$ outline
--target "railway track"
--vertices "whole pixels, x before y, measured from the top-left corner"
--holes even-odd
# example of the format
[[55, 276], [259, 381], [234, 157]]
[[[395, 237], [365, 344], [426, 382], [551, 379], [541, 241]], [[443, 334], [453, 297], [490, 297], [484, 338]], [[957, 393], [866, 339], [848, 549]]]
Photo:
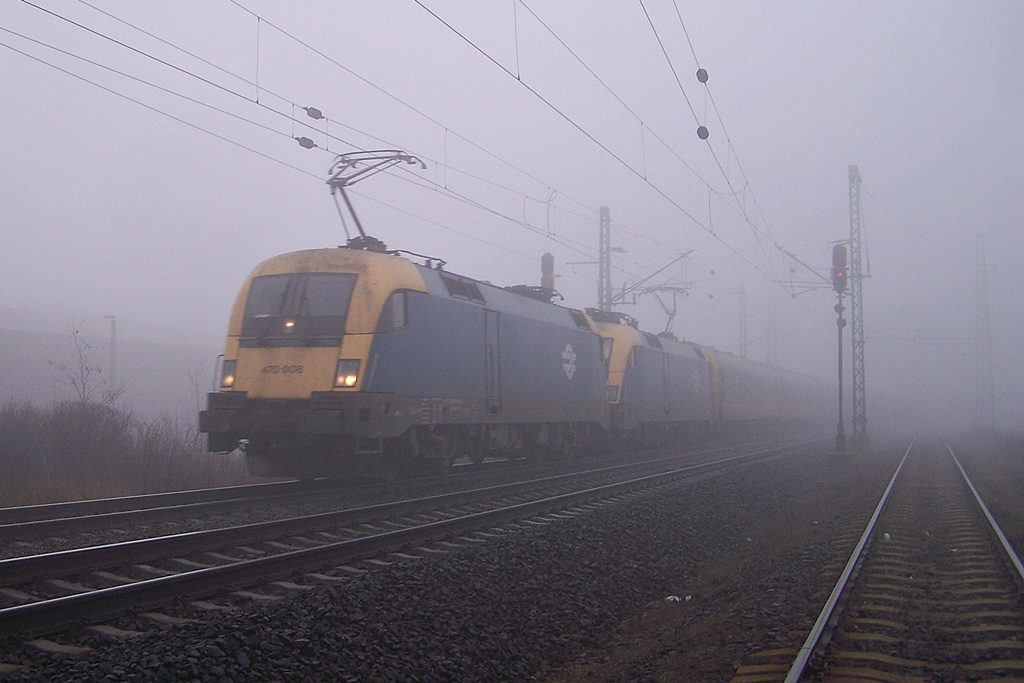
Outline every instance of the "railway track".
[[[121, 527], [134, 526], [192, 515], [210, 516], [240, 509], [246, 506], [283, 507], [309, 500], [311, 496], [333, 496], [357, 500], [380, 499], [394, 490], [437, 484], [439, 477], [405, 480], [395, 485], [363, 481], [342, 481], [335, 479], [291, 480], [225, 487], [5, 508], [0, 508], [0, 544], [36, 537], [56, 536]], [[459, 481], [492, 474], [508, 463], [494, 462], [471, 468], [457, 468], [448, 481]]]
[[[215, 526], [234, 526], [253, 522], [256, 515], [268, 521], [388, 500], [429, 495], [461, 488], [479, 488], [513, 480], [526, 480], [581, 470], [581, 465], [588, 469], [601, 469], [617, 461], [613, 455], [583, 461], [562, 461], [527, 467], [515, 467], [515, 461], [491, 461], [475, 465], [457, 466], [445, 477], [433, 476], [390, 483], [346, 482], [331, 479], [295, 480], [248, 485], [0, 509], [0, 559], [149, 536], [174, 534]], [[757, 445], [750, 444], [743, 446], [725, 446], [689, 453], [687, 457], [698, 459]], [[651, 451], [640, 455], [653, 467], [682, 453], [666, 454]]]
[[[162, 513], [178, 513], [198, 509], [228, 508], [244, 501], [260, 501], [287, 500], [324, 492], [353, 491], [372, 495], [387, 487], [378, 483], [344, 481], [328, 478], [302, 480], [284, 480], [253, 484], [116, 497], [0, 508], [0, 542], [29, 534], [92, 528], [122, 519], [141, 520], [156, 518]], [[508, 461], [492, 461], [472, 468], [455, 466], [455, 479], [508, 465]], [[414, 484], [418, 481], [438, 480], [437, 476], [422, 480], [413, 479], [402, 483]]]
[[905, 454], [832, 593], [801, 649], [755, 653], [754, 662], [738, 668], [733, 683], [764, 681], [879, 681], [891, 683], [1024, 678], [1024, 569], [948, 444], [912, 444]]
[[641, 490], [671, 485], [681, 478], [700, 477], [792, 451], [792, 446], [728, 455], [697, 464], [678, 464], [661, 472], [627, 476], [621, 468], [608, 468], [600, 474], [563, 475], [542, 481], [512, 484], [278, 521], [107, 545], [0, 561], [0, 637], [40, 635], [58, 631], [75, 622], [88, 623], [110, 619], [130, 609], [154, 609], [180, 598], [195, 599], [259, 585], [259, 590], [301, 591], [316, 583], [339, 581], [349, 574], [362, 571], [355, 563], [386, 563], [414, 554], [446, 553], [446, 544], [481, 542], [507, 524], [549, 524], [634, 495]]

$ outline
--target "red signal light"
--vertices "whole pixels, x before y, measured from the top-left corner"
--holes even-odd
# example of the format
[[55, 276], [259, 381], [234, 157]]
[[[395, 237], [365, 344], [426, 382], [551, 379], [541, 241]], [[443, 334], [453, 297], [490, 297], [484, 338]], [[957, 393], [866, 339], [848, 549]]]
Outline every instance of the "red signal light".
[[836, 244], [833, 249], [832, 285], [834, 290], [838, 293], [842, 294], [847, 288], [847, 273], [846, 269], [847, 261], [847, 252], [845, 244]]

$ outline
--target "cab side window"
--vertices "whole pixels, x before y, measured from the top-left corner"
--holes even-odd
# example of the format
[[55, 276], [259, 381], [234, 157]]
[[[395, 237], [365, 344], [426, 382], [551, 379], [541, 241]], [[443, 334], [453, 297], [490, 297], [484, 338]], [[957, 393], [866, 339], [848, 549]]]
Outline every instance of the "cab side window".
[[382, 308], [376, 331], [378, 333], [392, 332], [406, 326], [406, 291], [395, 291], [388, 299]]
[[601, 337], [601, 343], [602, 359], [604, 364], [606, 375], [610, 370], [610, 363], [614, 342], [613, 338]]

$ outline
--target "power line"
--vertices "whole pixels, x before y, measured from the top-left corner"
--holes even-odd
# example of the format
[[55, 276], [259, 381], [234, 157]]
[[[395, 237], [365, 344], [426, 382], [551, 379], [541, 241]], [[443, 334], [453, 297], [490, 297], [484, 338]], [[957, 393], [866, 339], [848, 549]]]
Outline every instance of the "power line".
[[[228, 0], [233, 4], [277, 31], [368, 86], [411, 111], [499, 162], [548, 189], [552, 189], [550, 184], [540, 179], [449, 127], [443, 123], [344, 65], [324, 52], [242, 5], [238, 0]], [[591, 208], [564, 193], [559, 193], [585, 208]]]
[[[712, 185], [706, 180], [666, 141], [641, 118], [592, 68], [534, 11], [522, 0], [517, 0], [555, 40], [610, 94], [618, 101], [621, 106], [635, 118], [642, 128], [648, 131], [681, 163], [696, 176], [699, 181], [708, 188], [709, 192], [722, 196], [726, 194], [714, 189]], [[731, 207], [750, 224], [749, 219], [737, 200], [737, 206]], [[743, 190], [732, 192], [733, 196], [740, 194]], [[517, 80], [521, 80], [521, 76], [517, 75]], [[636, 233], [642, 236], [647, 237], [641, 233]], [[757, 239], [755, 228], [755, 239]], [[708, 230], [713, 233], [713, 229]], [[646, 174], [643, 179], [646, 180]]]
[[719, 237], [708, 227], [668, 195], [659, 187], [650, 182], [646, 177], [630, 165], [537, 91], [462, 33], [430, 9], [423, 4], [422, 0], [414, 0], [414, 2], [501, 70], [516, 81], [568, 123], [660, 195], [678, 210], [711, 235], [735, 255], [769, 280], [773, 278], [759, 266]]
[[620, 164], [639, 178], [672, 204], [681, 212], [702, 228], [709, 230], [699, 220], [659, 188], [649, 181], [639, 172], [575, 121], [515, 74], [508, 69], [470, 39], [423, 4], [421, 0], [414, 0], [414, 2], [472, 47], [501, 70], [514, 79], [564, 120], [608, 154]]
[[[321, 181], [322, 176], [296, 166], [196, 124], [89, 79], [1, 41], [0, 45], [12, 51], [81, 81], [161, 115], [264, 158]], [[267, 127], [179, 94], [164, 88], [126, 74], [84, 58], [46, 44], [0, 26], [0, 30], [94, 65], [196, 103], [230, 115], [241, 120], [275, 132]], [[368, 200], [460, 235], [476, 240], [512, 254], [530, 258], [530, 256], [466, 233], [429, 219], [423, 216], [400, 208], [395, 205], [362, 193], [354, 192]], [[514, 219], [495, 211], [490, 212], [514, 223], [519, 223]], [[471, 205], [487, 209], [478, 203], [459, 199]]]
[[214, 132], [122, 93], [117, 91], [30, 54], [6, 43], [0, 42], [0, 45], [15, 52], [79, 80], [94, 86], [111, 94], [129, 101], [153, 112], [159, 114], [228, 143], [296, 171], [315, 178], [320, 178], [315, 174], [259, 151], [253, 148]]
[[[444, 124], [425, 113], [421, 110], [403, 100], [397, 96], [358, 74], [351, 69], [338, 62], [320, 50], [258, 14], [241, 5], [237, 0], [229, 0], [235, 5], [252, 16], [278, 31], [283, 35], [294, 41], [327, 61], [358, 79], [394, 101], [404, 106], [433, 124], [443, 128], [447, 133], [449, 132], [465, 142], [489, 155], [493, 158], [534, 181], [539, 183], [552, 190], [552, 186], [504, 159], [448, 127]], [[520, 222], [500, 212], [491, 209], [459, 193], [448, 191], [448, 188], [443, 186], [438, 183], [435, 183], [440, 191], [471, 204], [475, 204], [482, 209], [503, 217], [515, 223], [521, 224], [525, 227], [530, 228], [525, 222]], [[445, 163], [445, 167], [449, 168], [481, 181], [520, 195], [529, 199], [529, 195], [511, 189], [497, 184], [465, 171], [449, 166]], [[554, 207], [558, 210], [584, 218], [593, 218], [598, 212], [594, 209], [585, 205], [564, 192], [559, 192], [560, 196], [564, 196], [580, 206], [588, 209], [592, 215], [585, 217], [567, 210], [559, 207]], [[668, 197], [657, 188], [654, 188], [676, 206], [680, 210], [700, 225], [700, 222], [694, 217]], [[474, 45], [476, 49], [501, 68], [512, 77], [520, 79], [499, 64], [478, 47]], [[655, 137], [671, 151], [675, 154], [674, 150], [658, 136], [655, 133]], [[442, 164], [427, 155], [419, 155], [440, 165]], [[530, 87], [523, 84], [526, 87], [543, 101], [546, 101]], [[427, 8], [423, 7], [442, 23], [446, 23]], [[740, 253], [736, 252], [741, 259], [746, 260]], [[584, 134], [589, 135], [581, 127], [580, 129]], [[747, 261], [751, 265], [756, 268], [758, 267], [751, 262]], [[466, 37], [459, 35], [472, 44]], [[620, 158], [620, 163], [626, 164]], [[449, 24], [449, 29], [454, 30]], [[578, 248], [573, 250], [579, 252]], [[682, 161], [681, 157], [676, 156]], [[569, 119], [562, 114], [564, 118]], [[558, 244], [558, 240], [554, 240]], [[564, 244], [562, 246], [569, 246]]]
[[[190, 97], [153, 83], [99, 63], [84, 57], [13, 31], [0, 27], [0, 29], [41, 46], [43, 46], [60, 53], [132, 80], [149, 86], [166, 93], [218, 112], [270, 132], [290, 137], [285, 133], [202, 101], [196, 98]], [[240, 93], [219, 85], [188, 70], [158, 58], [138, 48], [133, 47], [93, 29], [44, 9], [30, 2], [22, 0], [28, 5], [69, 23], [93, 34], [178, 71], [203, 82], [219, 88], [248, 102], [279, 115], [291, 119], [286, 114], [255, 101]], [[532, 230], [532, 226], [523, 221], [519, 221], [499, 211], [490, 209], [481, 203], [471, 199], [459, 193], [442, 188], [435, 183], [442, 193], [457, 201], [488, 211], [494, 215]], [[180, 51], [204, 62], [225, 73], [245, 82], [252, 83], [240, 76], [217, 66], [211, 62], [195, 55], [126, 21], [117, 18], [105, 12], [98, 10], [105, 15], [117, 21]], [[523, 197], [528, 198], [529, 196], [519, 191], [493, 182], [482, 177], [454, 167], [448, 166], [452, 170]], [[358, 145], [328, 133], [328, 137], [360, 150]], [[578, 248], [573, 247], [565, 242], [550, 235], [543, 235], [562, 245], [579, 252]], [[121, 95], [114, 91], [82, 77], [75, 76], [87, 82], [110, 92]], [[292, 105], [293, 108], [298, 105], [264, 88], [264, 91]], [[74, 75], [70, 72], [55, 66], [43, 60], [32, 57], [36, 60], [69, 74]], [[142, 105], [154, 111], [159, 111], [178, 121], [184, 120], [174, 117], [148, 105]], [[268, 158], [274, 158], [243, 145], [239, 145]], [[394, 176], [408, 183], [410, 178], [404, 176]], [[346, 126], [352, 130], [371, 137], [368, 133]], [[123, 97], [137, 103], [142, 103], [128, 96]], [[199, 126], [193, 126], [205, 132], [211, 132]], [[231, 141], [225, 137], [213, 134], [221, 139]], [[416, 216], [427, 222], [433, 222], [420, 216]], [[450, 229], [458, 234], [464, 234], [456, 230]], [[302, 171], [308, 175], [315, 175], [306, 171]], [[517, 253], [511, 250], [504, 249], [510, 253]], [[88, 7], [92, 6], [82, 0]], [[27, 53], [21, 53], [30, 57]], [[382, 202], [388, 206], [395, 207]]]
[[[448, 127], [419, 109], [350, 69], [320, 50], [274, 23], [245, 7], [237, 0], [229, 0], [236, 6], [327, 61], [437, 126], [441, 127], [465, 142], [534, 181], [539, 183], [551, 190], [552, 186]], [[532, 93], [585, 135], [610, 154], [684, 214], [711, 234], [715, 235], [695, 217], [656, 186], [649, 182], [634, 169], [598, 141], [570, 118], [555, 107], [535, 90], [498, 62], [478, 46], [420, 2], [415, 0], [422, 8], [472, 46], [494, 64], [518, 81]], [[734, 248], [716, 236], [718, 240], [738, 257], [764, 276], [771, 278], [755, 263], [749, 260]], [[597, 211], [561, 191], [560, 194], [595, 214]], [[651, 131], [659, 141], [687, 166], [680, 156], [663, 140], [655, 132]], [[489, 183], [489, 181], [446, 165], [449, 168]], [[449, 193], [473, 202], [460, 193]], [[491, 212], [517, 222], [504, 214], [493, 211]], [[530, 196], [519, 192], [525, 199]], [[420, 155], [427, 159], [432, 160], [426, 155]], [[524, 4], [528, 11], [533, 12]], [[701, 178], [705, 185], [710, 186]], [[557, 210], [567, 211], [557, 207]], [[439, 189], [444, 189], [438, 184]]]
[[[127, 21], [109, 13], [83, 0], [78, 0], [83, 4], [106, 16], [147, 36], [156, 40], [165, 45], [181, 52], [203, 63], [245, 83], [251, 85], [272, 96], [290, 105], [294, 109], [300, 105], [264, 87], [260, 88], [257, 83], [222, 67], [200, 56], [137, 26]], [[100, 32], [90, 29], [70, 20], [48, 11], [52, 15], [60, 18], [103, 38], [134, 51], [153, 60], [176, 69], [192, 77], [209, 84], [213, 83], [197, 75], [192, 72], [182, 68], [171, 65], [167, 62], [159, 59], [141, 50], [131, 47]], [[510, 192], [519, 195], [527, 196], [520, 191], [512, 189], [461, 169], [449, 165], [445, 162], [445, 167], [479, 181]], [[216, 86], [247, 101], [286, 118], [295, 123], [295, 118], [271, 108], [257, 100], [254, 100], [242, 94], [221, 86]], [[341, 122], [334, 122], [341, 126], [391, 147], [402, 147], [393, 142], [345, 124]], [[362, 147], [354, 143], [338, 137], [327, 132], [325, 134], [328, 139], [332, 139], [350, 146], [358, 150], [365, 151]], [[437, 160], [433, 159], [426, 155], [420, 154], [421, 157], [436, 164], [441, 165]], [[27, 0], [23, 0], [26, 4], [41, 9]], [[289, 34], [282, 31], [285, 35], [294, 40], [298, 40]], [[277, 30], [281, 31], [276, 25], [265, 22]], [[143, 81], [154, 87], [160, 88], [160, 86], [156, 86], [149, 82]], [[309, 124], [301, 122], [302, 125], [312, 128]], [[299, 42], [311, 50], [307, 44]], [[228, 113], [223, 110], [217, 109], [223, 113]], [[192, 101], [199, 103], [197, 100], [192, 99]], [[324, 117], [326, 120], [331, 121], [331, 119]], [[418, 113], [423, 114], [417, 110], [413, 109]], [[167, 92], [171, 91], [161, 88]], [[250, 12], [243, 7], [243, 10]], [[260, 18], [259, 15], [254, 15]], [[121, 72], [116, 72], [125, 75]]]
[[[551, 185], [511, 163], [476, 143], [393, 94], [338, 62], [330, 56], [277, 25], [271, 22], [240, 4], [237, 0], [229, 0], [235, 5], [247, 13], [261, 21], [302, 46], [396, 102], [404, 106], [433, 124], [443, 128], [446, 132], [454, 135], [458, 138], [528, 178], [544, 186], [550, 190], [554, 191]], [[533, 228], [524, 222], [521, 222], [472, 200], [459, 193], [452, 191], [438, 183], [434, 183], [440, 191], [470, 204], [528, 228]], [[530, 198], [528, 194], [516, 191], [460, 169], [449, 166], [446, 161], [444, 166], [470, 177], [522, 196], [526, 199]], [[596, 210], [586, 205], [563, 192], [559, 192], [560, 196], [564, 196], [580, 206], [589, 210], [592, 215], [585, 218], [592, 218], [597, 214]], [[421, 155], [422, 157], [441, 166], [441, 163], [426, 155]], [[555, 207], [556, 209], [584, 218], [565, 209]], [[686, 211], [677, 205], [680, 210], [686, 213]], [[515, 76], [502, 67], [510, 75]], [[481, 54], [487, 54], [480, 49]], [[560, 243], [558, 239], [553, 241]], [[578, 248], [573, 250], [579, 252]], [[550, 238], [550, 235], [544, 235]]]
[[[702, 122], [698, 117], [682, 84], [680, 77], [653, 21], [644, 4], [643, 0], [638, 1], [646, 17], [658, 44], [680, 91], [690, 110], [696, 123], [701, 126]], [[705, 138], [705, 143], [734, 196], [739, 194], [733, 186], [730, 178], [709, 140]], [[750, 228], [756, 243], [770, 266], [771, 260], [766, 251], [757, 230], [743, 211], [741, 212]], [[691, 44], [691, 52], [693, 51]], [[705, 91], [707, 91], [705, 83]]]
[[[711, 103], [729, 149], [744, 180], [744, 187], [742, 191], [749, 191], [751, 199], [774, 247], [787, 256], [794, 258], [791, 253], [782, 247], [775, 237], [759, 203], [726, 128], [724, 120], [718, 108], [710, 87], [705, 81], [704, 85], [706, 94]], [[681, 28], [685, 37], [695, 64], [699, 69], [701, 65], [679, 9], [678, 0], [673, 0], [673, 5]], [[752, 229], [756, 230], [744, 210], [743, 215]], [[814, 269], [809, 268], [813, 273]]]
[[648, 131], [691, 172], [706, 186], [710, 188], [710, 183], [703, 178], [698, 171], [691, 166], [677, 153], [675, 149], [652, 129], [592, 68], [559, 36], [530, 8], [525, 4], [525, 0], [518, 0], [519, 4], [523, 5], [545, 30], [563, 46], [577, 61], [585, 69], [624, 107], [637, 121], [642, 127]]
[[[286, 133], [231, 112], [193, 97], [182, 94], [149, 81], [68, 51], [7, 28], [0, 25], [0, 31], [16, 36], [22, 39], [72, 58], [147, 86], [233, 118], [269, 132], [287, 137], [291, 137]], [[42, 62], [48, 65], [53, 66], [47, 62]], [[97, 85], [90, 81], [86, 81], [91, 84]]]

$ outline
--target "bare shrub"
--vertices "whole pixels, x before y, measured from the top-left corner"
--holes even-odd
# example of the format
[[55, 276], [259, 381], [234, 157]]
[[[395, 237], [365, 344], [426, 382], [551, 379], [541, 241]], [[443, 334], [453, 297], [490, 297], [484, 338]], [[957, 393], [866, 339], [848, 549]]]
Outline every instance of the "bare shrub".
[[250, 481], [241, 459], [206, 453], [199, 435], [189, 426], [183, 427], [168, 418], [159, 418], [148, 423], [137, 419], [125, 410], [94, 402], [68, 401], [41, 408], [28, 404], [10, 404], [0, 409], [0, 487], [0, 507], [69, 500], [128, 495], [243, 483]]
[[93, 349], [92, 343], [80, 332], [85, 319], [79, 320], [72, 316], [67, 332], [73, 349], [71, 362], [63, 362], [48, 361], [49, 365], [58, 371], [57, 388], [66, 399], [79, 403], [96, 403], [107, 405], [114, 403], [123, 392], [123, 387], [114, 387], [103, 375], [103, 368], [92, 359]]

